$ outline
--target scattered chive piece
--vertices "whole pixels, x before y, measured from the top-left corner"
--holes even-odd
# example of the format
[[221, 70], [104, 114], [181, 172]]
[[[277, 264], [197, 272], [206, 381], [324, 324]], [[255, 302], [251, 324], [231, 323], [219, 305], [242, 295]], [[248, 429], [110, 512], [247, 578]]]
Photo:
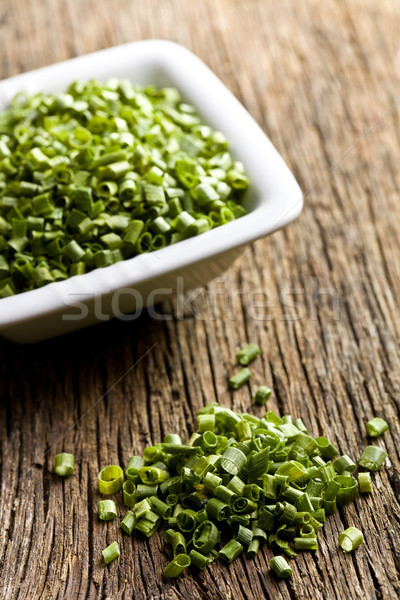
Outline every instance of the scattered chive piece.
[[108, 564], [120, 556], [120, 551], [119, 546], [117, 542], [114, 542], [111, 544], [102, 551], [102, 553], [105, 564]]
[[72, 475], [74, 471], [74, 455], [67, 453], [63, 453], [56, 455], [55, 460], [54, 472], [58, 475], [62, 477]]
[[364, 450], [358, 462], [359, 466], [366, 468], [372, 471], [378, 471], [387, 457], [387, 453], [382, 449], [376, 446], [367, 446]]
[[348, 553], [354, 550], [364, 542], [364, 537], [361, 531], [355, 527], [351, 526], [340, 534], [338, 540], [340, 546], [344, 552]]
[[103, 500], [98, 502], [98, 511], [99, 519], [105, 521], [113, 520], [117, 515], [117, 511], [115, 503], [113, 500]]
[[143, 87], [115, 78], [105, 83], [94, 80], [72, 82], [63, 94], [17, 94], [0, 117], [0, 298], [5, 298], [121, 261], [143, 253], [160, 249], [243, 216], [247, 212], [241, 204], [242, 194], [250, 184], [242, 164], [232, 159], [227, 141], [223, 134], [202, 123], [193, 106], [183, 102], [178, 90], [170, 88]]
[[122, 489], [123, 481], [123, 471], [120, 466], [114, 465], [110, 465], [101, 470], [98, 477], [99, 492], [104, 495], [109, 495], [117, 492]]
[[389, 426], [387, 422], [383, 418], [375, 417], [366, 423], [366, 428], [368, 436], [374, 438], [378, 437], [388, 430]]
[[369, 472], [365, 472], [363, 473], [359, 473], [358, 476], [360, 492], [365, 493], [371, 493], [372, 491], [372, 485], [371, 476]]
[[261, 354], [261, 348], [257, 345], [253, 343], [250, 343], [236, 354], [237, 363], [243, 366], [247, 366], [251, 362], [258, 356]]
[[277, 577], [285, 579], [290, 577], [293, 572], [291, 568], [284, 557], [280, 556], [275, 556], [270, 560], [269, 565], [274, 572], [277, 576]]
[[179, 577], [186, 568], [190, 566], [191, 560], [189, 556], [185, 554], [179, 554], [164, 568], [164, 577], [169, 578], [174, 578]]
[[251, 378], [252, 374], [250, 370], [246, 367], [240, 371], [240, 372], [229, 378], [228, 382], [231, 389], [236, 390], [238, 389], [246, 383]]
[[264, 405], [271, 396], [272, 395], [272, 391], [269, 387], [265, 386], [260, 386], [257, 390], [253, 400], [255, 404], [262, 405]]

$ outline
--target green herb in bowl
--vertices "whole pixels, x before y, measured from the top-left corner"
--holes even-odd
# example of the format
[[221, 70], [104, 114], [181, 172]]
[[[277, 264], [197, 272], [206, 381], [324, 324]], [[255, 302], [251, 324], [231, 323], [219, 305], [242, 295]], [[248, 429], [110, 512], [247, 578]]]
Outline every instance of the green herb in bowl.
[[129, 81], [113, 79], [104, 84], [94, 81], [72, 83], [66, 92], [54, 95], [36, 94], [32, 96], [17, 94], [8, 109], [0, 114], [0, 298], [36, 288], [118, 262], [136, 255], [160, 249], [234, 220], [245, 214], [240, 199], [249, 182], [241, 163], [233, 160], [223, 134], [202, 123], [193, 106], [184, 103], [177, 89], [134, 86]]

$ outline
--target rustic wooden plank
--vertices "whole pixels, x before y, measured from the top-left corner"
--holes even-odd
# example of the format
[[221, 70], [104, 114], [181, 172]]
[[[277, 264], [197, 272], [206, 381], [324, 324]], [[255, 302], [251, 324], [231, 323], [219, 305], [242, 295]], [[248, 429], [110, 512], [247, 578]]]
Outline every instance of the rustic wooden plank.
[[[400, 151], [398, 88], [400, 65], [398, 50], [399, 4], [394, 0], [364, 0], [266, 3], [259, 0], [148, 1], [132, 0], [50, 0], [34, 3], [23, 0], [5, 0], [0, 4], [1, 78], [101, 48], [138, 39], [159, 37], [176, 40], [196, 52], [235, 93], [264, 128], [295, 173], [305, 193], [305, 210], [297, 223], [248, 249], [234, 267], [199, 293], [182, 316], [177, 302], [165, 302], [160, 309], [171, 318], [160, 322], [145, 314], [136, 322], [115, 322], [33, 347], [18, 347], [2, 339], [0, 346], [0, 481], [0, 597], [9, 599], [64, 598], [212, 599], [225, 598], [394, 598], [400, 595], [398, 541], [400, 516], [399, 337], [400, 264], [398, 260], [400, 215], [398, 158]], [[125, 463], [130, 455], [174, 429], [187, 436], [195, 425], [195, 412], [212, 399], [243, 411], [252, 406], [249, 389], [228, 393], [225, 378], [232, 369], [235, 349], [247, 340], [259, 342], [265, 354], [255, 367], [251, 390], [264, 381], [275, 386], [270, 408], [302, 416], [314, 434], [325, 434], [354, 457], [366, 443], [364, 422], [374, 414], [384, 414], [392, 424], [382, 443], [389, 453], [388, 467], [374, 477], [377, 490], [371, 497], [358, 499], [329, 519], [322, 534], [320, 552], [299, 557], [290, 582], [277, 582], [266, 570], [270, 552], [266, 547], [254, 561], [240, 560], [230, 567], [216, 563], [203, 573], [170, 583], [160, 577], [168, 555], [162, 536], [156, 535], [149, 542], [119, 536], [118, 523], [98, 524], [96, 479], [99, 468], [109, 462]], [[335, 545], [338, 533], [351, 523], [363, 528], [366, 542], [353, 556], [343, 556]], [[50, 473], [55, 454], [62, 449], [76, 453], [76, 476], [61, 482]], [[118, 536], [122, 557], [106, 569], [100, 564], [100, 550]]]

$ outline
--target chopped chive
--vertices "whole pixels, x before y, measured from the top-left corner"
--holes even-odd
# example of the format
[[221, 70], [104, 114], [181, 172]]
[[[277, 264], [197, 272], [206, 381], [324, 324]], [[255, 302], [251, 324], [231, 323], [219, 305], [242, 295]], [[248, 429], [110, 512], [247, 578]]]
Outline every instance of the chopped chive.
[[248, 528], [241, 524], [239, 524], [234, 539], [239, 542], [243, 546], [248, 547], [251, 542], [253, 538], [253, 534], [252, 530]]
[[169, 578], [175, 578], [180, 576], [186, 568], [190, 566], [191, 560], [189, 556], [185, 554], [179, 554], [164, 568], [164, 577]]
[[216, 544], [218, 540], [218, 530], [216, 526], [210, 520], [205, 520], [197, 527], [193, 533], [192, 541], [194, 548], [203, 554], [207, 554], [213, 549]]
[[363, 543], [364, 537], [361, 531], [355, 527], [351, 526], [340, 534], [338, 540], [340, 546], [344, 552], [348, 553], [354, 550]]
[[335, 446], [325, 437], [317, 437], [315, 440], [322, 457], [326, 459], [330, 459], [333, 458], [339, 454], [339, 452]]
[[267, 401], [271, 396], [272, 395], [272, 391], [269, 387], [265, 386], [260, 386], [257, 390], [253, 400], [255, 404], [261, 405], [265, 405]]
[[345, 504], [353, 501], [357, 494], [358, 489], [358, 485], [357, 480], [350, 476], [343, 475], [335, 477], [335, 482], [339, 484], [339, 489], [337, 490], [337, 494], [336, 499], [339, 504]]
[[[281, 417], [269, 410], [262, 418], [246, 413], [238, 413], [212, 402], [198, 412], [198, 432], [193, 433], [185, 445], [178, 434], [168, 434], [162, 442], [146, 448], [142, 457], [132, 457], [126, 470], [127, 480], [122, 485], [123, 498], [131, 509], [120, 523], [121, 528], [129, 534], [135, 529], [147, 537], [151, 537], [163, 522], [169, 526], [164, 536], [172, 548], [174, 559], [166, 568], [166, 577], [177, 577], [190, 563], [202, 570], [218, 556], [229, 564], [244, 550], [249, 558], [256, 556], [262, 543], [266, 543], [274, 551], [295, 559], [298, 551], [314, 551], [318, 549], [317, 535], [329, 515], [334, 514], [340, 505], [354, 500], [358, 491], [371, 491], [370, 473], [359, 473], [358, 481], [352, 474], [356, 465], [347, 455], [338, 457], [337, 449], [324, 437], [314, 438], [308, 434], [303, 422], [288, 415]], [[371, 446], [366, 448], [359, 464], [372, 470], [378, 468], [387, 455], [381, 448]], [[339, 542], [344, 551], [349, 551], [361, 543], [363, 534], [354, 528], [350, 528], [341, 534]], [[290, 576], [291, 570], [283, 556], [275, 556], [270, 567], [281, 577]], [[100, 479], [114, 486], [121, 485], [123, 474], [114, 465]], [[116, 510], [113, 500], [99, 502], [99, 517], [105, 519], [115, 518]]]
[[356, 468], [356, 465], [352, 459], [346, 455], [343, 455], [335, 460], [333, 463], [333, 466], [338, 473], [341, 474], [345, 471], [353, 472]]
[[245, 366], [240, 372], [233, 376], [229, 378], [228, 382], [231, 389], [236, 390], [238, 389], [246, 383], [251, 378], [252, 374], [250, 370], [246, 367]]
[[98, 511], [99, 519], [105, 521], [113, 520], [117, 515], [117, 511], [116, 506], [114, 501], [110, 500], [103, 500], [98, 502]]
[[153, 511], [164, 519], [167, 520], [172, 514], [172, 507], [166, 503], [164, 502], [156, 496], [150, 496], [149, 499], [151, 503]]
[[369, 437], [378, 437], [388, 430], [389, 426], [387, 422], [383, 418], [375, 417], [366, 423], [366, 427], [367, 433]]
[[117, 542], [114, 542], [111, 544], [102, 551], [102, 553], [105, 564], [108, 564], [120, 556], [120, 551], [119, 546]]
[[318, 549], [318, 543], [316, 537], [310, 537], [306, 536], [308, 537], [302, 537], [294, 538], [294, 549], [297, 550], [305, 550], [309, 551]]
[[149, 509], [142, 517], [140, 517], [135, 525], [135, 529], [140, 532], [147, 537], [151, 537], [155, 532], [158, 528], [161, 522], [161, 517]]
[[168, 543], [170, 543], [172, 547], [174, 557], [180, 554], [186, 554], [186, 542], [185, 538], [181, 532], [175, 531], [172, 529], [168, 529], [165, 533], [165, 537]]
[[236, 558], [238, 557], [243, 550], [243, 546], [239, 541], [232, 539], [219, 551], [219, 557], [223, 560], [229, 564]]
[[384, 462], [388, 454], [382, 449], [376, 446], [367, 446], [364, 450], [358, 462], [359, 466], [366, 468], [372, 471], [378, 471]]
[[99, 492], [104, 495], [108, 495], [117, 492], [122, 488], [123, 480], [123, 472], [120, 466], [114, 465], [110, 465], [101, 470], [98, 477]]
[[54, 472], [58, 475], [63, 477], [65, 476], [72, 475], [74, 471], [74, 454], [62, 453], [55, 456], [55, 461]]
[[360, 473], [358, 474], [358, 478], [360, 490], [360, 492], [365, 493], [371, 493], [372, 491], [372, 485], [371, 476], [369, 472], [363, 472], [365, 473]]
[[214, 431], [215, 427], [215, 415], [213, 414], [205, 414], [203, 415], [198, 415], [198, 428], [199, 432], [212, 431]]
[[131, 535], [135, 526], [137, 518], [134, 512], [128, 510], [123, 520], [121, 521], [120, 526], [128, 535]]
[[[194, 109], [181, 101], [177, 89], [172, 100], [171, 88], [140, 87], [123, 79], [105, 83], [92, 80], [71, 83], [65, 93], [25, 95], [22, 103], [17, 95], [1, 116], [0, 165], [0, 236], [0, 268], [11, 275], [0, 280], [0, 297], [4, 298], [103, 267], [145, 252], [154, 251], [246, 215], [241, 199], [250, 183], [242, 166], [236, 167], [224, 135], [203, 124]], [[62, 255], [65, 262], [65, 273], [49, 266], [56, 255]], [[23, 266], [16, 255], [23, 252], [31, 262]]]
[[258, 356], [261, 354], [261, 348], [257, 345], [253, 343], [250, 343], [236, 354], [236, 359], [239, 364], [243, 366], [247, 366], [251, 362]]
[[191, 564], [201, 570], [202, 570], [211, 563], [215, 559], [215, 555], [211, 554], [210, 554], [206, 556], [194, 549], [192, 549], [189, 554], [189, 556], [191, 560]]
[[123, 500], [124, 504], [130, 508], [132, 508], [136, 502], [135, 491], [136, 493], [136, 487], [134, 483], [130, 480], [126, 480], [123, 484], [122, 488], [123, 492]]
[[284, 557], [280, 556], [275, 556], [270, 560], [269, 565], [271, 569], [277, 576], [277, 577], [285, 579], [290, 577], [293, 572], [289, 565]]

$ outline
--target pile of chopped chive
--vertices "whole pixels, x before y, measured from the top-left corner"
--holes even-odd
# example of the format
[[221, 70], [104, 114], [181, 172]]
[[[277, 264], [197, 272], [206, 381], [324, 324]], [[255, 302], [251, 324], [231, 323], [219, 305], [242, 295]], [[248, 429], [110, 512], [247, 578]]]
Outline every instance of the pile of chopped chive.
[[113, 79], [104, 84], [97, 81], [72, 83], [65, 93], [27, 95], [23, 93], [17, 94], [8, 109], [0, 114], [0, 298], [36, 288], [118, 262], [142, 253], [160, 249], [238, 218], [245, 214], [240, 197], [249, 184], [242, 163], [233, 160], [223, 134], [202, 123], [193, 106], [185, 103], [175, 88], [140, 87], [125, 80]]
[[[99, 491], [103, 494], [111, 494], [122, 490], [124, 504], [129, 508], [120, 524], [123, 531], [130, 535], [135, 530], [150, 538], [162, 523], [166, 523], [165, 538], [170, 545], [173, 558], [164, 571], [164, 577], [178, 577], [190, 565], [202, 570], [217, 558], [230, 563], [243, 552], [249, 558], [255, 557], [263, 543], [279, 555], [271, 559], [270, 568], [280, 578], [290, 577], [292, 570], [285, 557], [296, 558], [298, 552], [318, 550], [318, 531], [323, 528], [326, 517], [335, 513], [339, 506], [353, 501], [359, 491], [372, 492], [371, 478], [368, 472], [359, 473], [359, 481], [352, 476], [357, 464], [347, 455], [339, 456], [338, 450], [326, 437], [310, 437], [302, 420], [287, 415], [281, 418], [270, 410], [261, 418], [245, 413], [238, 413], [213, 403], [198, 411], [198, 429], [185, 445], [178, 434], [167, 435], [162, 443], [145, 448], [142, 456], [131, 456], [124, 473], [120, 466], [110, 465], [99, 473]], [[358, 465], [375, 472], [382, 464], [387, 455], [380, 447], [367, 446], [359, 461]], [[356, 527], [350, 527], [339, 535], [339, 544], [345, 553], [352, 551], [363, 542], [363, 535]], [[99, 501], [98, 510], [100, 520], [114, 519], [118, 512], [113, 500]], [[106, 565], [120, 555], [118, 543], [114, 542], [102, 552]]]

